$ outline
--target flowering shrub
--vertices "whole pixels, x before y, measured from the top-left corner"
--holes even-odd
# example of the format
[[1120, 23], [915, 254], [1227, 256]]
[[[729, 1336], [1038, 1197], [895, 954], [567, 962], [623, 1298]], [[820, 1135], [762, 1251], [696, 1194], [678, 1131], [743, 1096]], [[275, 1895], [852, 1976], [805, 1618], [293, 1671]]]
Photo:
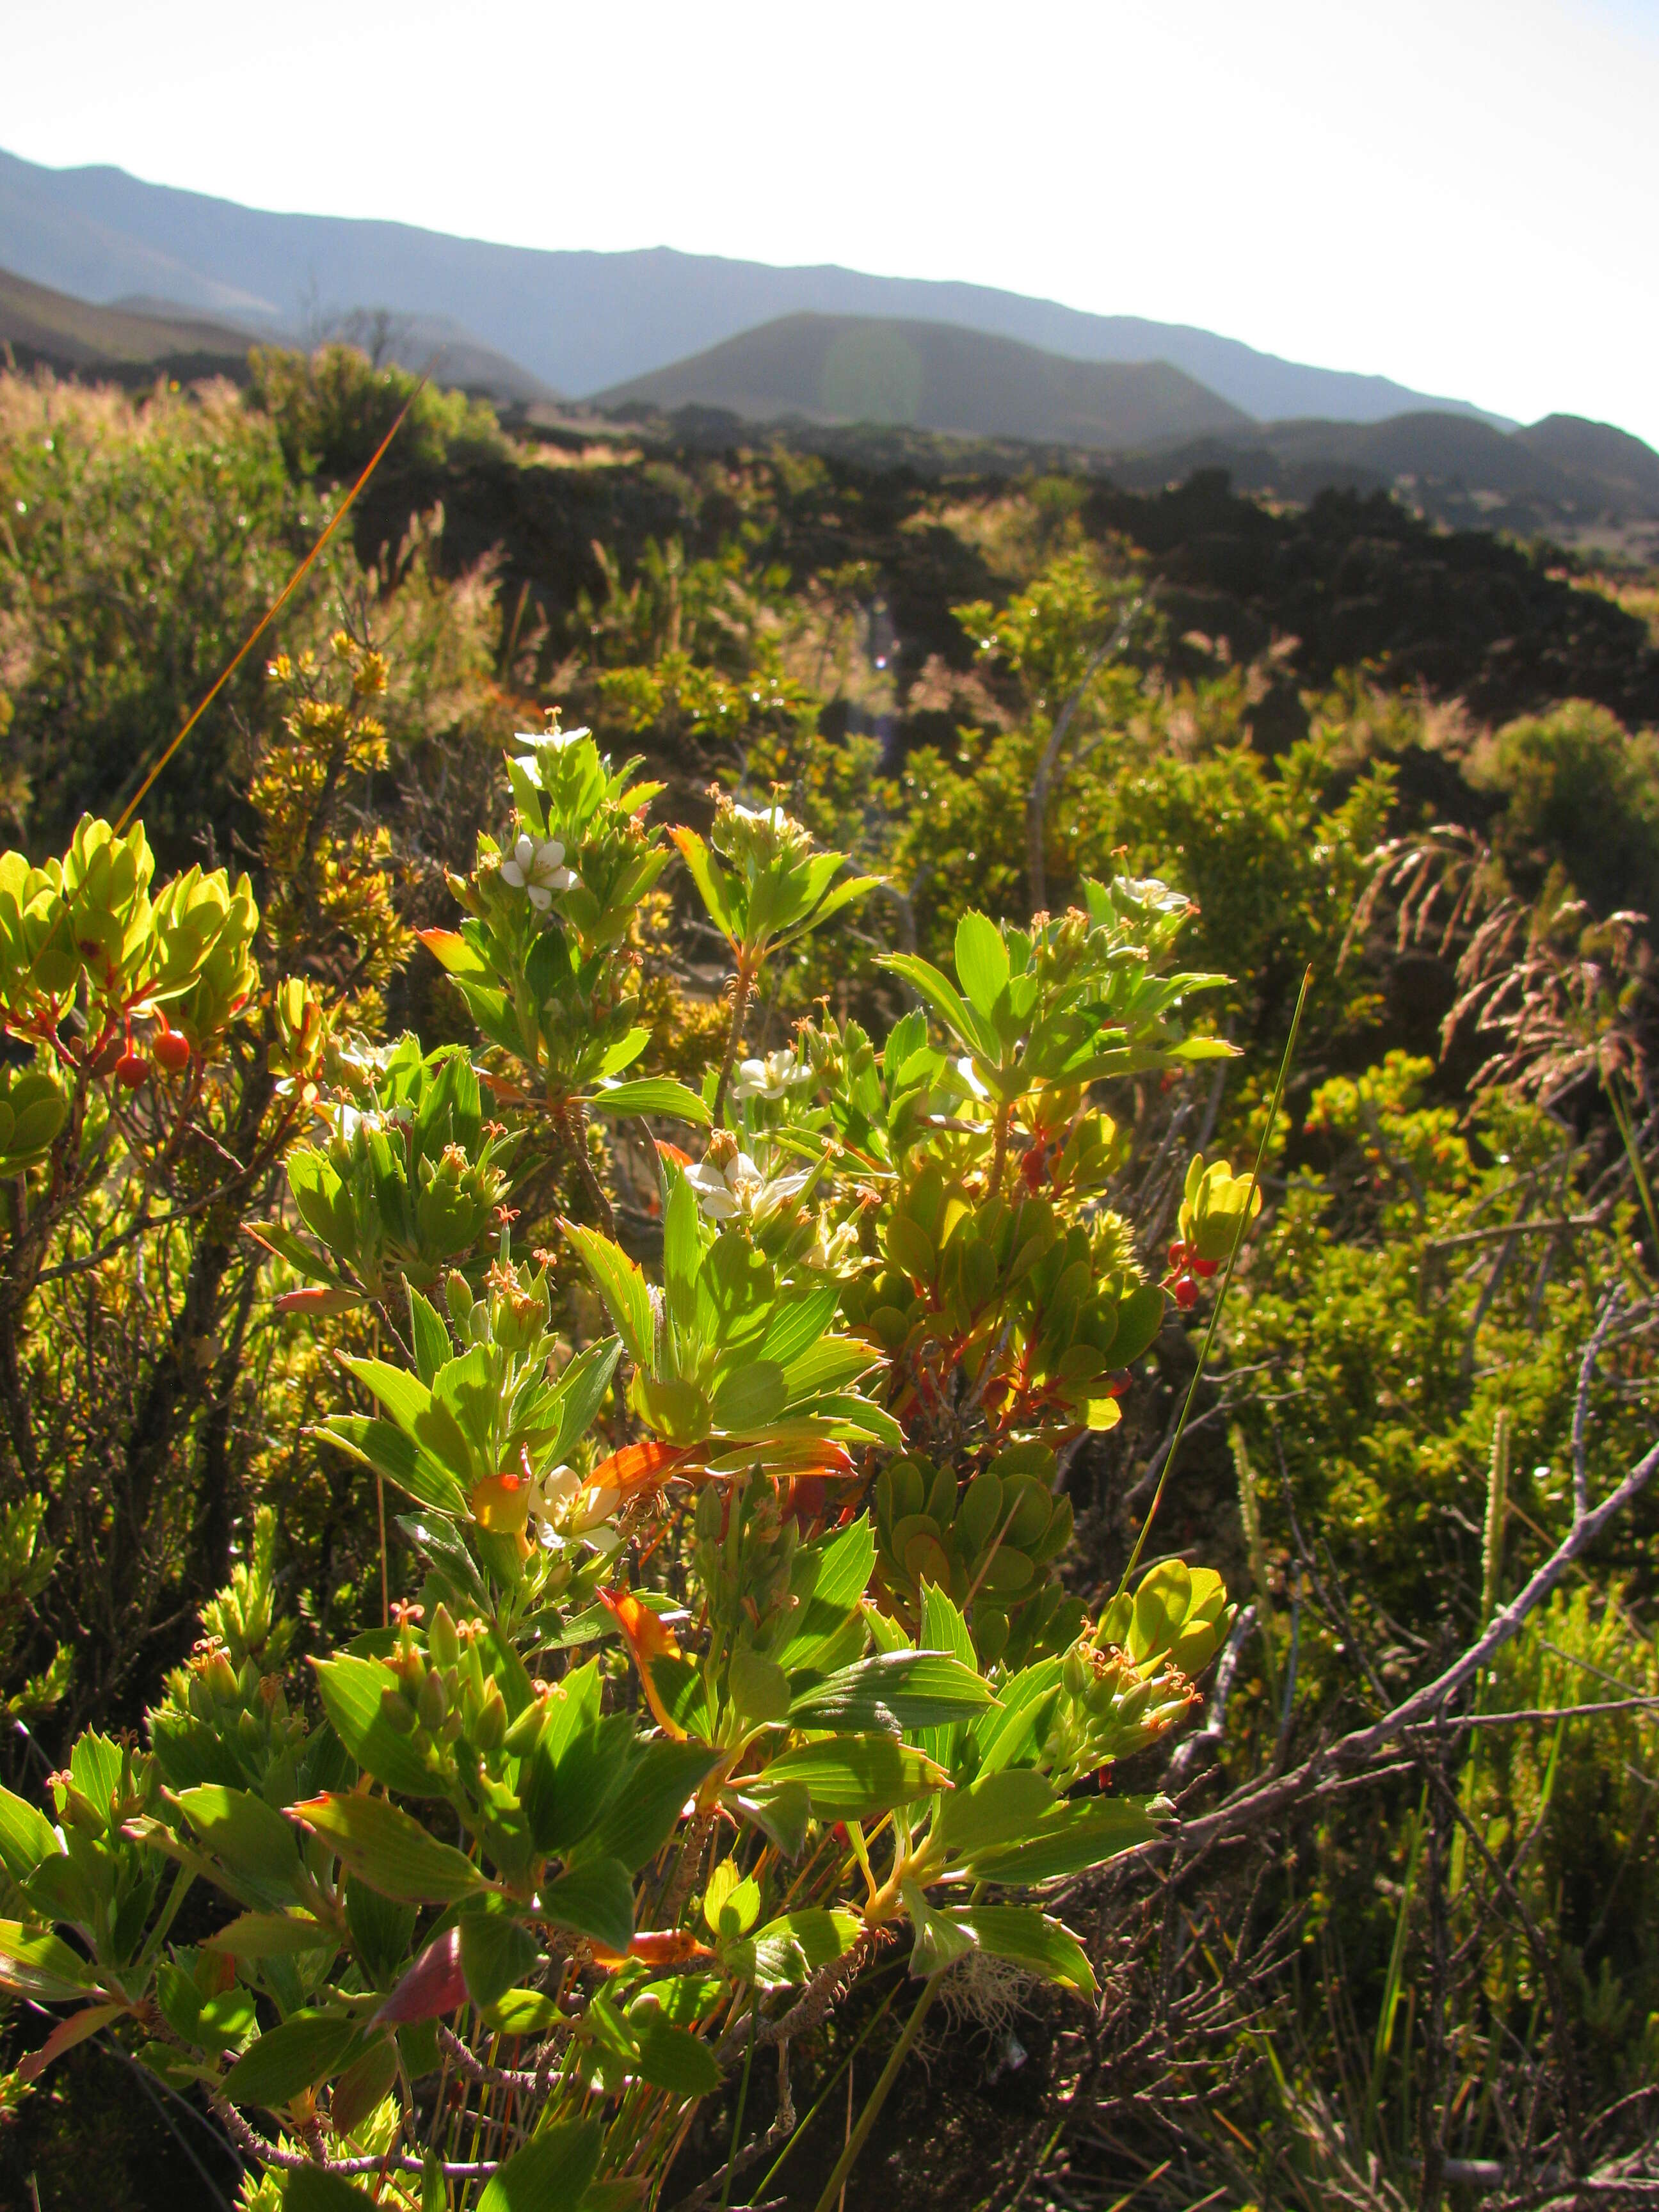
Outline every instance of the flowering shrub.
[[[294, 985], [270, 994], [289, 1201], [257, 1234], [303, 1281], [279, 1301], [289, 1314], [372, 1313], [378, 1348], [341, 1354], [358, 1405], [321, 1419], [316, 1443], [377, 1484], [423, 1578], [381, 1626], [290, 1673], [270, 1514], [137, 1742], [87, 1731], [40, 1805], [0, 1792], [0, 1987], [58, 2017], [11, 2084], [17, 2094], [76, 2041], [107, 2034], [176, 2091], [198, 2090], [289, 2204], [593, 2208], [654, 2202], [697, 2105], [757, 2049], [803, 2036], [867, 1969], [903, 1954], [919, 1985], [908, 2042], [946, 1974], [977, 1954], [1091, 2000], [1092, 1970], [1043, 1892], [1154, 1833], [1162, 1801], [1094, 1790], [1093, 1777], [1176, 1723], [1231, 1620], [1218, 1578], [1165, 1560], [1089, 1622], [1057, 1579], [1072, 1523], [1058, 1455], [1117, 1419], [1117, 1394], [1165, 1310], [1106, 1194], [1124, 1147], [1095, 1087], [1225, 1052], [1184, 1024], [1206, 977], [1172, 969], [1187, 903], [1156, 882], [1087, 884], [1084, 907], [1015, 929], [969, 913], [956, 933], [955, 981], [915, 955], [884, 963], [915, 1002], [880, 1043], [852, 1019], [804, 1024], [789, 1048], [744, 1056], [749, 1007], [769, 962], [871, 888], [781, 811], [720, 801], [709, 839], [647, 823], [653, 788], [556, 726], [509, 756], [514, 830], [453, 883], [462, 924], [424, 933], [478, 1026], [479, 1052], [350, 1046]], [[192, 871], [150, 901], [143, 837], [86, 823], [61, 868], [0, 862], [0, 988], [9, 1026], [37, 1053], [6, 1093], [7, 1172], [49, 1178], [91, 1082], [115, 1105], [137, 1036], [182, 1036], [181, 1082], [252, 988], [252, 895]], [[634, 925], [676, 847], [736, 969], [723, 1054], [697, 1087], [647, 1073]], [[1182, 1217], [1182, 1260], [1227, 1259], [1256, 1200], [1250, 1181], [1195, 1162]], [[526, 1249], [510, 1205], [526, 1144], [561, 1147], [591, 1206]], [[647, 1270], [618, 1240], [606, 1174], [637, 1155], [603, 1132], [644, 1127], [660, 1248]]]

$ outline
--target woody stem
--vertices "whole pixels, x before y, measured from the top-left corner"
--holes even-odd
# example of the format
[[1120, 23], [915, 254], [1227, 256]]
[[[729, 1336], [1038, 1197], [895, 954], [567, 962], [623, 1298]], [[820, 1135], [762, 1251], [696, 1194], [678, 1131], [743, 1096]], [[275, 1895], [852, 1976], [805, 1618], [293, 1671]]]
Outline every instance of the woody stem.
[[712, 1118], [716, 1126], [720, 1123], [732, 1071], [736, 1061], [753, 988], [756, 972], [747, 956], [740, 954], [735, 979], [732, 1019], [713, 1105]]
[[586, 1112], [580, 1101], [569, 1100], [556, 1109], [561, 1134], [579, 1178], [607, 1238], [616, 1242], [616, 1224], [611, 1205], [593, 1169], [586, 1144]]

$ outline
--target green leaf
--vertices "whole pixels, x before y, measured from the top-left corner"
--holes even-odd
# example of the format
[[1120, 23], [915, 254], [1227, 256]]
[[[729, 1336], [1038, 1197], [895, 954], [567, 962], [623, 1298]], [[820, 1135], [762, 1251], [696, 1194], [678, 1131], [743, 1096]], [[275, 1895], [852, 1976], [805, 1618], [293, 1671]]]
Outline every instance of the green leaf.
[[330, 2124], [336, 2132], [351, 2135], [371, 2116], [390, 2092], [398, 2075], [398, 2047], [390, 2035], [377, 2036], [334, 2083], [330, 2096]]
[[760, 1356], [787, 1369], [819, 1340], [833, 1322], [840, 1298], [840, 1285], [831, 1281], [811, 1290], [792, 1290], [775, 1309], [759, 1348]]
[[260, 2106], [276, 2111], [339, 2069], [359, 2037], [352, 2020], [325, 2013], [298, 2013], [259, 2038], [232, 2067], [223, 2083], [223, 2093], [234, 2104]]
[[[464, 1490], [469, 1487], [482, 1470], [474, 1467], [465, 1438], [452, 1412], [416, 1376], [382, 1361], [340, 1355], [342, 1364], [384, 1407], [398, 1427], [416, 1443], [422, 1445]], [[459, 1364], [447, 1360], [446, 1367]]]
[[289, 1818], [302, 1822], [329, 1844], [347, 1869], [385, 1896], [407, 1903], [450, 1904], [484, 1887], [483, 1878], [461, 1852], [428, 1834], [416, 1820], [386, 1799], [327, 1792], [287, 1808]]
[[979, 1753], [978, 1770], [981, 1775], [1024, 1760], [1028, 1753], [1042, 1744], [1058, 1695], [1062, 1664], [1060, 1657], [1054, 1655], [1022, 1669], [1002, 1685], [1000, 1709], [989, 1711], [973, 1724], [970, 1735]]
[[463, 1516], [469, 1513], [466, 1494], [453, 1474], [434, 1455], [391, 1422], [376, 1417], [352, 1414], [329, 1415], [316, 1431], [337, 1447], [373, 1469], [425, 1506], [450, 1516]]
[[759, 1778], [751, 1783], [722, 1791], [721, 1802], [738, 1816], [757, 1827], [787, 1859], [796, 1860], [804, 1847], [812, 1804], [806, 1785], [797, 1781], [773, 1787]]
[[993, 1039], [988, 1039], [974, 1012], [941, 972], [918, 956], [901, 954], [883, 957], [876, 964], [892, 970], [934, 1010], [961, 1045], [994, 1064], [998, 1056]]
[[241, 1915], [206, 1940], [204, 1948], [237, 1958], [258, 1959], [340, 1948], [337, 1934], [308, 1915], [251, 1911]]
[[774, 1655], [792, 1674], [809, 1668], [820, 1652], [839, 1633], [863, 1595], [876, 1561], [876, 1543], [870, 1517], [866, 1512], [835, 1534], [800, 1547], [791, 1570], [791, 1592], [799, 1601], [793, 1617], [795, 1625], [784, 1644]]
[[733, 1652], [728, 1668], [728, 1687], [737, 1711], [750, 1723], [767, 1723], [782, 1722], [789, 1714], [791, 1698], [788, 1677], [781, 1664], [765, 1655], [741, 1648]]
[[911, 1650], [871, 1656], [825, 1677], [793, 1698], [787, 1715], [793, 1724], [804, 1729], [884, 1729], [892, 1733], [973, 1716], [995, 1702], [994, 1695], [973, 1667], [938, 1651]]
[[429, 1389], [437, 1370], [453, 1356], [453, 1346], [443, 1321], [432, 1304], [411, 1284], [406, 1285], [410, 1311], [413, 1346], [419, 1378]]
[[909, 1968], [913, 1975], [924, 1978], [937, 1973], [975, 1948], [974, 1934], [956, 1923], [947, 1913], [931, 1907], [922, 1889], [908, 1879], [901, 1883], [901, 1892], [915, 1934]]
[[354, 1877], [348, 1880], [345, 1891], [347, 1923], [351, 1937], [372, 1979], [378, 1984], [388, 1984], [397, 1980], [404, 1968], [418, 1917], [418, 1908], [386, 1899]]
[[[520, 1798], [536, 1849], [566, 1854], [587, 1834], [628, 1772], [635, 1723], [626, 1713], [592, 1718], [585, 1698], [580, 1704], [565, 1703], [549, 1719], [520, 1776]], [[578, 1671], [584, 1677], [597, 1677], [595, 1662]]]
[[539, 1954], [534, 1938], [520, 1923], [503, 1914], [470, 1913], [459, 1920], [461, 1967], [471, 2000], [481, 2008], [493, 2003], [527, 1976]]
[[698, 2098], [710, 2094], [719, 2087], [721, 2077], [719, 2067], [708, 2045], [685, 2030], [673, 2026], [659, 2013], [644, 2012], [629, 2014], [629, 2028], [639, 2048], [639, 2071], [653, 2087], [681, 2098]]
[[953, 1855], [970, 1862], [975, 1854], [1027, 1836], [1054, 1808], [1057, 1800], [1046, 1779], [1031, 1768], [1007, 1768], [981, 1778], [969, 1786], [959, 1788], [942, 1801], [935, 1832]]
[[1035, 1906], [981, 1905], [945, 1911], [939, 1916], [968, 1934], [981, 1950], [992, 1956], [1005, 1959], [1071, 1990], [1088, 2002], [1097, 1995], [1096, 1978], [1079, 1942], [1062, 1923], [1044, 1915]]
[[826, 1822], [871, 1817], [938, 1790], [945, 1779], [943, 1770], [918, 1750], [900, 1745], [886, 1735], [849, 1735], [825, 1739], [780, 1754], [768, 1764], [765, 1780], [774, 1788], [793, 1781], [806, 1785], [815, 1816]]
[[1158, 1337], [1162, 1326], [1166, 1304], [1165, 1293], [1157, 1283], [1149, 1283], [1131, 1292], [1119, 1304], [1115, 1330], [1106, 1352], [1115, 1368], [1128, 1368], [1147, 1351]]
[[178, 1802], [196, 1834], [235, 1874], [279, 1896], [293, 1893], [302, 1869], [299, 1845], [292, 1826], [262, 1798], [246, 1791], [209, 1784], [179, 1793]]
[[0, 1787], [0, 1864], [15, 1882], [22, 1883], [46, 1857], [58, 1854], [61, 1847], [51, 1822], [32, 1803]]
[[555, 1463], [568, 1459], [577, 1443], [588, 1431], [609, 1388], [623, 1349], [620, 1338], [612, 1336], [587, 1348], [570, 1361], [560, 1376], [552, 1395], [559, 1416], [558, 1431], [547, 1447], [548, 1458]]
[[696, 1279], [702, 1257], [698, 1206], [694, 1192], [684, 1176], [674, 1172], [664, 1215], [663, 1277], [665, 1292], [672, 1318], [680, 1328], [689, 1328], [696, 1317]]
[[989, 1840], [972, 1850], [968, 1868], [976, 1878], [1006, 1885], [1034, 1885], [1083, 1873], [1151, 1838], [1158, 1832], [1159, 1816], [1150, 1808], [1158, 1801], [1127, 1797], [1083, 1800], [1056, 1805], [1021, 1841], [998, 1846]]
[[[933, 1584], [924, 1584], [921, 1643], [924, 1648], [942, 1651], [956, 1658], [970, 1671], [978, 1672], [975, 1648], [964, 1618], [945, 1591]], [[957, 1723], [945, 1723], [925, 1729], [921, 1735], [921, 1747], [948, 1769], [954, 1764], [961, 1737]]]
[[848, 878], [828, 891], [814, 906], [802, 922], [777, 940], [780, 945], [792, 941], [811, 929], [815, 929], [854, 901], [864, 897], [872, 890], [882, 885], [886, 879], [874, 875]]
[[577, 2118], [544, 2128], [501, 2166], [477, 2200], [477, 2212], [574, 2212], [598, 2166], [602, 2132], [597, 2121]]
[[434, 1799], [447, 1795], [442, 1784], [430, 1772], [424, 1756], [410, 1737], [400, 1734], [383, 1716], [383, 1693], [397, 1687], [396, 1677], [376, 1660], [343, 1656], [313, 1663], [321, 1701], [337, 1736], [360, 1767], [386, 1785], [408, 1796]]
[[[821, 1336], [786, 1363], [785, 1375], [790, 1404], [833, 1391], [884, 1363], [881, 1348], [859, 1337]], [[767, 1346], [772, 1342], [773, 1331], [769, 1329]]]
[[609, 1857], [619, 1861], [630, 1873], [646, 1865], [669, 1839], [685, 1805], [716, 1763], [717, 1753], [697, 1742], [661, 1741], [641, 1745], [624, 1778], [594, 1828], [581, 1840], [582, 1856]]
[[592, 1110], [606, 1115], [625, 1116], [652, 1115], [672, 1117], [702, 1127], [710, 1123], [710, 1112], [698, 1094], [675, 1079], [660, 1077], [604, 1084], [589, 1095], [587, 1102]]
[[984, 914], [971, 910], [962, 915], [955, 937], [955, 962], [959, 982], [975, 1011], [988, 1020], [994, 1014], [1009, 979], [1009, 957], [1006, 946], [994, 924]]
[[633, 1938], [635, 1923], [632, 1877], [628, 1868], [615, 1858], [591, 1859], [542, 1887], [539, 1898], [540, 1911], [554, 1923], [592, 1937], [614, 1953], [625, 1954]]
[[767, 1428], [782, 1413], [788, 1395], [782, 1367], [772, 1360], [760, 1358], [746, 1361], [729, 1374], [715, 1393], [711, 1411], [716, 1426], [730, 1436], [748, 1436]]
[[853, 1912], [809, 1908], [773, 1920], [746, 1942], [724, 1947], [722, 1956], [729, 1970], [767, 1990], [799, 1985], [824, 1966], [846, 1954], [863, 1932], [863, 1921]]
[[565, 1221], [561, 1224], [567, 1239], [575, 1246], [603, 1299], [632, 1359], [648, 1373], [655, 1370], [655, 1324], [649, 1290], [641, 1269], [612, 1242], [597, 1232]]
[[363, 2212], [375, 2202], [368, 2192], [342, 2176], [307, 2163], [289, 2172], [282, 2196], [283, 2212]]
[[725, 895], [725, 872], [699, 835], [689, 829], [676, 828], [670, 831], [714, 924], [735, 947], [736, 935], [732, 916]]
[[54, 1935], [27, 1931], [18, 1922], [0, 1920], [0, 1989], [46, 2004], [68, 2002], [95, 1990], [96, 1984], [87, 1961]]

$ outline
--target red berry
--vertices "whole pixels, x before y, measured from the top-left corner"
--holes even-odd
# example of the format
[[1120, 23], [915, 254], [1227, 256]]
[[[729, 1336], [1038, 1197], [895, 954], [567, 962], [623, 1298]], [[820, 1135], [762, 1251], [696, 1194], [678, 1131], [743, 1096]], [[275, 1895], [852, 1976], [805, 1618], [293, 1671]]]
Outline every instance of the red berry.
[[1218, 1272], [1219, 1262], [1194, 1256], [1190, 1263], [1193, 1272], [1201, 1278], [1211, 1278]]
[[191, 1048], [188, 1040], [182, 1033], [170, 1029], [163, 1029], [155, 1041], [152, 1049], [156, 1064], [168, 1073], [177, 1073], [187, 1067], [191, 1057]]
[[1168, 1249], [1168, 1259], [1170, 1268], [1177, 1271], [1181, 1269], [1188, 1258], [1188, 1248], [1184, 1242], [1176, 1241]]
[[113, 1073], [116, 1079], [125, 1089], [136, 1090], [148, 1081], [151, 1072], [149, 1062], [144, 1055], [129, 1047], [116, 1062]]
[[1196, 1302], [1199, 1293], [1197, 1283], [1189, 1276], [1182, 1276], [1173, 1284], [1173, 1295], [1178, 1306], [1184, 1311], [1190, 1310]]

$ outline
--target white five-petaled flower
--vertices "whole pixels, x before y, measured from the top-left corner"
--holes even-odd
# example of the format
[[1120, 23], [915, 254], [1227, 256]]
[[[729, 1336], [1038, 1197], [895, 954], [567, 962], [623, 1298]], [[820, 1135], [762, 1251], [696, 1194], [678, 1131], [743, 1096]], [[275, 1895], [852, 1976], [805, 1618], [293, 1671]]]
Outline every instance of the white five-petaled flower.
[[580, 1539], [604, 1553], [616, 1547], [617, 1532], [606, 1526], [622, 1502], [621, 1490], [615, 1484], [586, 1482], [570, 1466], [559, 1463], [533, 1480], [528, 1512], [543, 1550], [556, 1551], [573, 1540]]
[[802, 1191], [810, 1178], [810, 1170], [767, 1179], [748, 1155], [738, 1151], [723, 1165], [707, 1159], [685, 1171], [702, 1210], [716, 1221], [731, 1220], [744, 1214], [759, 1220], [775, 1212]]
[[548, 909], [553, 894], [569, 889], [577, 881], [574, 872], [563, 866], [564, 845], [556, 838], [537, 842], [526, 833], [520, 833], [511, 856], [501, 865], [501, 879], [515, 889], [525, 890], [532, 905], [541, 911]]
[[811, 1067], [799, 1065], [792, 1051], [784, 1048], [761, 1058], [747, 1059], [740, 1062], [731, 1084], [733, 1098], [758, 1097], [772, 1101], [783, 1097], [790, 1088], [813, 1079]]

